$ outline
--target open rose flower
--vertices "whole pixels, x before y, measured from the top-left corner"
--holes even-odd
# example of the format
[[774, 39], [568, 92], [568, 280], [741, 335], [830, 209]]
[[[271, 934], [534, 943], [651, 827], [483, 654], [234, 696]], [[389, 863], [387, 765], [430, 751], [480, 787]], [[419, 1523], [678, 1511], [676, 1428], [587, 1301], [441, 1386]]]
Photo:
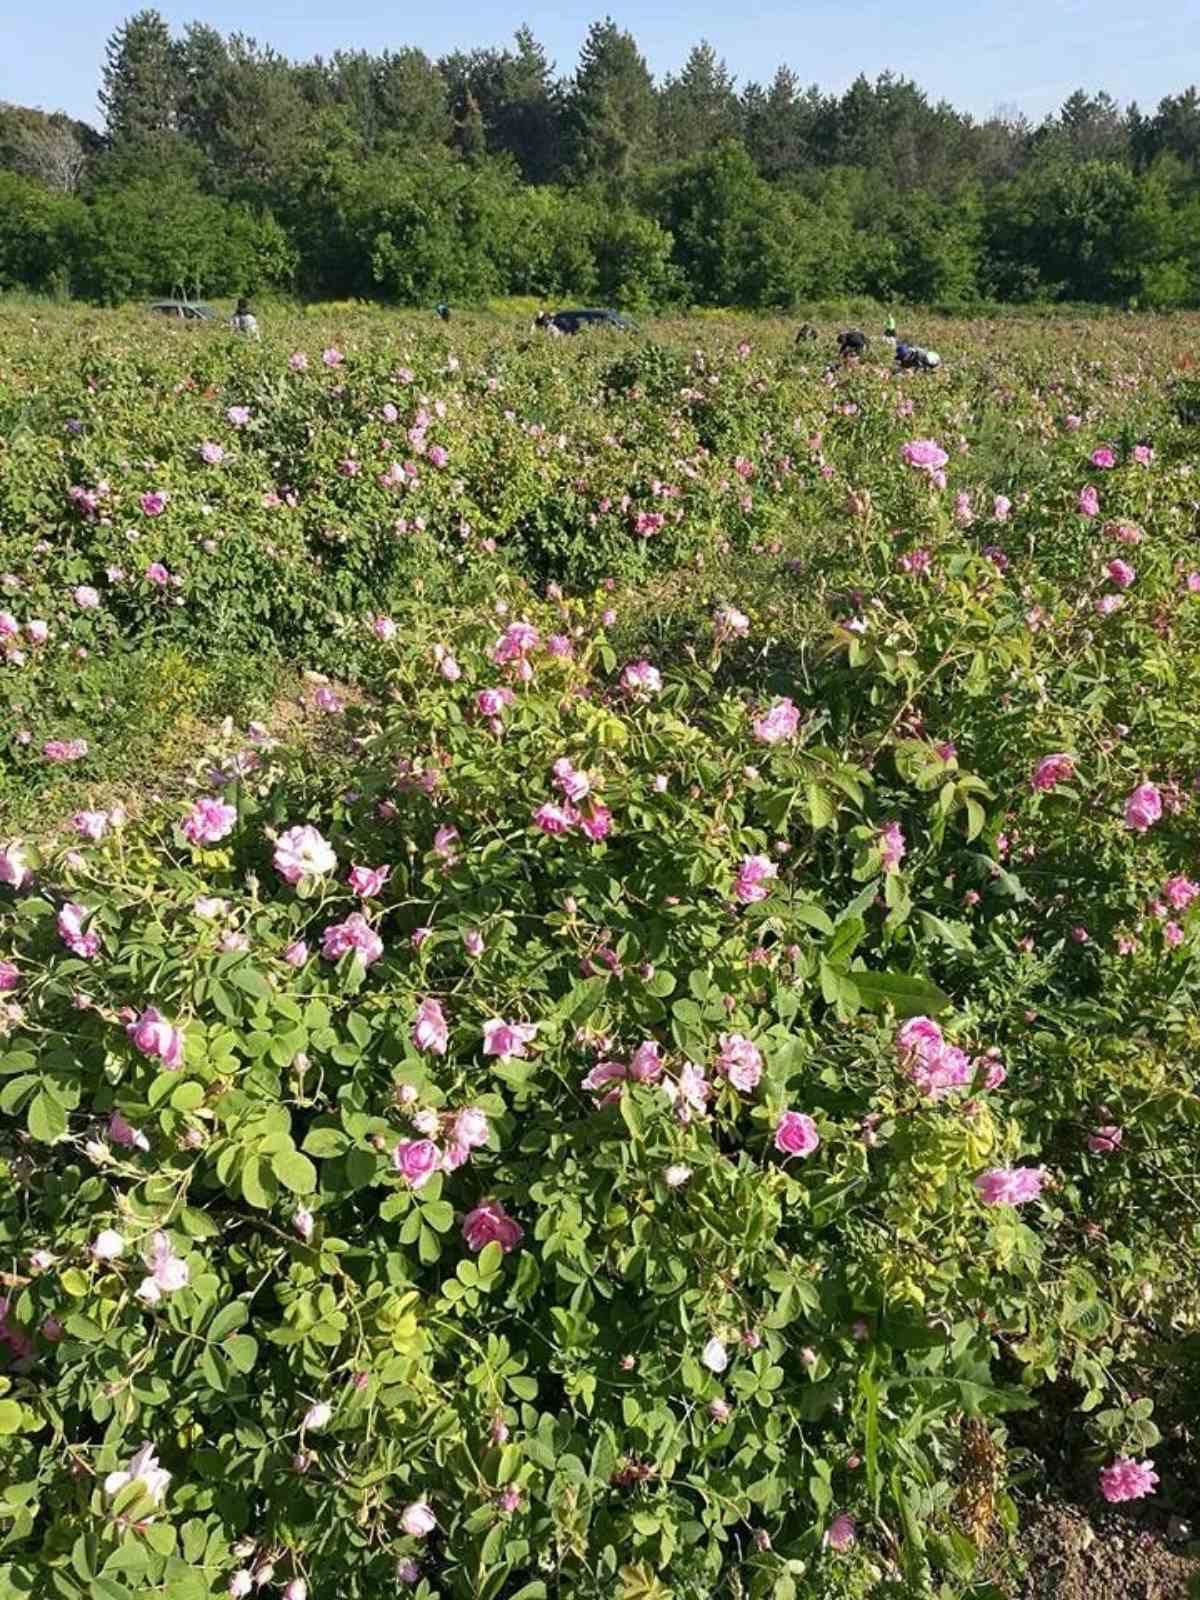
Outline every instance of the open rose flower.
[[524, 1237], [523, 1229], [505, 1210], [498, 1200], [486, 1200], [468, 1213], [463, 1224], [463, 1238], [470, 1250], [477, 1253], [492, 1242], [498, 1243], [504, 1252], [508, 1253], [517, 1248]]
[[745, 857], [740, 864], [734, 886], [734, 896], [741, 904], [751, 904], [767, 899], [770, 882], [777, 877], [777, 868], [769, 858], [761, 855]]
[[819, 1147], [820, 1137], [814, 1121], [809, 1115], [792, 1110], [784, 1110], [776, 1124], [774, 1136], [774, 1144], [777, 1151], [787, 1156], [805, 1157], [811, 1154]]
[[766, 713], [755, 720], [752, 725], [755, 738], [761, 743], [772, 745], [794, 737], [799, 727], [800, 712], [790, 698], [782, 697], [774, 702]]
[[392, 1167], [400, 1173], [412, 1189], [419, 1189], [439, 1170], [441, 1159], [437, 1145], [428, 1139], [414, 1141], [401, 1141], [392, 1151]]
[[196, 801], [181, 825], [181, 831], [188, 842], [194, 845], [204, 845], [218, 842], [231, 832], [237, 821], [237, 808], [216, 798], [204, 797]]
[[147, 1499], [156, 1506], [162, 1504], [173, 1475], [160, 1466], [154, 1445], [146, 1441], [129, 1461], [126, 1467], [109, 1473], [104, 1480], [103, 1487], [106, 1495], [114, 1497], [132, 1484], [137, 1484]]
[[1046, 1175], [1043, 1169], [1030, 1167], [990, 1168], [975, 1179], [975, 1187], [983, 1204], [990, 1207], [1022, 1205], [1038, 1198], [1046, 1182]]
[[526, 1056], [525, 1046], [533, 1040], [538, 1030], [537, 1024], [526, 1024], [493, 1018], [483, 1024], [484, 1054], [504, 1060]]
[[332, 848], [315, 827], [307, 824], [293, 827], [280, 835], [276, 842], [274, 863], [277, 870], [287, 883], [296, 885], [302, 878], [328, 875], [337, 868], [337, 857]]
[[1154, 1464], [1152, 1460], [1136, 1461], [1122, 1454], [1101, 1470], [1099, 1476], [1100, 1491], [1105, 1500], [1111, 1503], [1119, 1503], [1143, 1498], [1154, 1493], [1159, 1483], [1158, 1474], [1153, 1470]]
[[448, 1027], [442, 1008], [436, 999], [428, 997], [423, 1000], [418, 1008], [411, 1035], [413, 1044], [417, 1049], [440, 1055], [446, 1053], [448, 1042]]
[[1152, 783], [1144, 783], [1133, 790], [1126, 801], [1125, 814], [1126, 825], [1133, 831], [1144, 832], [1160, 820], [1163, 812], [1162, 796], [1158, 788]]
[[353, 951], [357, 953], [364, 967], [369, 967], [382, 956], [384, 947], [382, 940], [362, 914], [356, 912], [339, 924], [334, 924], [325, 928], [322, 935], [322, 955], [325, 960], [336, 961]]
[[137, 1018], [126, 1025], [126, 1033], [138, 1051], [143, 1055], [160, 1059], [166, 1068], [175, 1069], [183, 1064], [183, 1030], [170, 1024], [155, 1007], [146, 1007]]

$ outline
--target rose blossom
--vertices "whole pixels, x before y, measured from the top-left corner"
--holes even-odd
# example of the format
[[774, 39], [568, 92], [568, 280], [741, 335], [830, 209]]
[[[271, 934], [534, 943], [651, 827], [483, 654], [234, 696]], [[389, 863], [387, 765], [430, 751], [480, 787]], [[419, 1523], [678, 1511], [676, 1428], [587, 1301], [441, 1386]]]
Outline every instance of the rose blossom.
[[237, 808], [213, 797], [202, 797], [196, 801], [181, 826], [181, 831], [190, 844], [199, 845], [215, 843], [226, 837], [237, 823]]
[[437, 1527], [436, 1518], [425, 1501], [421, 1500], [406, 1506], [400, 1515], [400, 1524], [406, 1534], [415, 1538], [424, 1538]]
[[1044, 1169], [1029, 1167], [987, 1169], [975, 1179], [975, 1186], [983, 1204], [989, 1206], [1017, 1206], [1038, 1198], [1046, 1181]]
[[1162, 797], [1158, 788], [1153, 783], [1144, 783], [1133, 790], [1127, 799], [1124, 812], [1126, 824], [1133, 831], [1142, 832], [1147, 830], [1161, 818], [1163, 810]]
[[809, 1115], [791, 1110], [784, 1110], [776, 1125], [774, 1136], [774, 1149], [787, 1156], [807, 1157], [819, 1147], [820, 1139], [815, 1123]]
[[1074, 775], [1074, 762], [1072, 757], [1066, 753], [1058, 752], [1044, 756], [1038, 761], [1031, 778], [1031, 787], [1036, 791], [1047, 791], [1053, 789], [1059, 783], [1070, 781]]
[[761, 901], [769, 895], [768, 883], [777, 877], [777, 868], [767, 857], [760, 855], [745, 857], [740, 864], [733, 891], [735, 897], [740, 903], [749, 904]]
[[440, 1165], [440, 1156], [436, 1145], [429, 1138], [417, 1141], [403, 1141], [397, 1144], [392, 1153], [392, 1166], [401, 1174], [412, 1189], [420, 1189], [434, 1174]]
[[1154, 1493], [1159, 1481], [1152, 1459], [1138, 1462], [1122, 1454], [1099, 1472], [1099, 1490], [1107, 1502], [1116, 1503], [1139, 1499]]
[[826, 1546], [840, 1552], [850, 1548], [856, 1541], [856, 1525], [854, 1519], [843, 1511], [835, 1517], [823, 1536], [823, 1541]]
[[325, 960], [336, 961], [351, 951], [357, 951], [364, 967], [368, 967], [383, 955], [383, 942], [362, 914], [357, 912], [350, 915], [344, 922], [327, 926], [323, 931], [322, 955]]
[[146, 1007], [137, 1018], [126, 1025], [126, 1033], [138, 1051], [145, 1056], [159, 1058], [167, 1069], [176, 1069], [183, 1063], [183, 1030], [170, 1024], [155, 1007]]
[[1123, 1137], [1123, 1129], [1116, 1125], [1105, 1125], [1094, 1130], [1087, 1140], [1088, 1151], [1095, 1154], [1113, 1154], [1120, 1147]]
[[274, 856], [274, 866], [287, 883], [296, 885], [303, 877], [325, 875], [337, 869], [337, 857], [332, 848], [315, 827], [306, 824], [292, 827], [277, 838]]
[[520, 1058], [526, 1055], [525, 1045], [533, 1040], [538, 1030], [538, 1025], [509, 1022], [499, 1018], [493, 1018], [483, 1024], [484, 1046], [484, 1055], [498, 1057], [503, 1061], [515, 1057]]
[[386, 864], [378, 867], [353, 866], [347, 878], [348, 885], [356, 894], [365, 899], [377, 897], [389, 878], [391, 869]]
[[799, 725], [800, 712], [789, 697], [782, 697], [774, 702], [765, 714], [752, 723], [755, 738], [761, 743], [772, 745], [795, 736]]
[[104, 1479], [103, 1488], [106, 1495], [114, 1498], [124, 1489], [136, 1483], [140, 1485], [146, 1498], [154, 1505], [162, 1505], [172, 1475], [160, 1466], [154, 1446], [147, 1440], [132, 1457], [125, 1468], [111, 1472]]
[[506, 1254], [518, 1247], [524, 1235], [522, 1228], [505, 1210], [499, 1201], [487, 1199], [466, 1215], [462, 1230], [463, 1238], [470, 1250], [477, 1253], [492, 1242], [498, 1243]]
[[420, 1050], [425, 1050], [435, 1054], [445, 1054], [448, 1042], [448, 1028], [441, 1006], [435, 998], [427, 997], [420, 1003], [411, 1033], [413, 1045]]
[[642, 659], [627, 664], [620, 675], [620, 685], [630, 694], [640, 698], [661, 692], [662, 682], [660, 671], [648, 661]]
[[725, 1076], [734, 1087], [744, 1093], [752, 1092], [761, 1080], [764, 1059], [757, 1047], [740, 1033], [720, 1034], [720, 1052], [714, 1064], [714, 1070]]

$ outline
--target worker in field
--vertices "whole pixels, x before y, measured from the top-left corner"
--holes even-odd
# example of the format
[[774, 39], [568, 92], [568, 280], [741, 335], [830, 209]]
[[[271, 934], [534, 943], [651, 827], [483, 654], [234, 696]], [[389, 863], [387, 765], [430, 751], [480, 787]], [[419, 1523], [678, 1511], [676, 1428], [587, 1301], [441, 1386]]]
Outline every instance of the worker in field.
[[451, 313], [449, 305], [445, 302], [441, 302], [436, 305], [435, 309], [436, 313], [441, 320], [448, 323], [451, 319]]
[[855, 327], [837, 334], [837, 343], [839, 354], [843, 361], [860, 358], [865, 355], [868, 347], [868, 342], [863, 332]]
[[934, 370], [942, 365], [942, 357], [935, 351], [901, 341], [896, 345], [895, 356], [898, 367], [903, 370]]
[[257, 319], [252, 312], [248, 301], [244, 296], [238, 299], [236, 308], [230, 324], [233, 331], [242, 336], [256, 340], [260, 339], [260, 334]]
[[896, 324], [893, 312], [889, 311], [886, 318], [884, 326], [884, 336], [895, 343], [897, 332]]
[[798, 330], [795, 341], [797, 345], [816, 341], [819, 337], [817, 329], [810, 323], [804, 322]]

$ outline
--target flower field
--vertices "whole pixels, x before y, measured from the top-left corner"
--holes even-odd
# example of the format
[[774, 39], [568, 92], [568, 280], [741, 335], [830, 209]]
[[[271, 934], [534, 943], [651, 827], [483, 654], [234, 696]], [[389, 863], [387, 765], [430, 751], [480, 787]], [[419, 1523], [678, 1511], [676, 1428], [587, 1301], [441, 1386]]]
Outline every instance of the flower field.
[[1200, 440], [1190, 368], [1198, 318], [921, 325], [943, 368], [897, 377], [880, 355], [834, 372], [783, 323], [718, 318], [555, 342], [485, 315], [450, 323], [351, 309], [265, 318], [261, 344], [121, 313], [0, 317], [0, 1600], [413, 1595], [417, 1600], [1000, 1599], [1020, 1593], [1019, 1528], [1027, 1505], [1051, 1492], [1181, 1540], [1196, 1509], [1199, 1354]]

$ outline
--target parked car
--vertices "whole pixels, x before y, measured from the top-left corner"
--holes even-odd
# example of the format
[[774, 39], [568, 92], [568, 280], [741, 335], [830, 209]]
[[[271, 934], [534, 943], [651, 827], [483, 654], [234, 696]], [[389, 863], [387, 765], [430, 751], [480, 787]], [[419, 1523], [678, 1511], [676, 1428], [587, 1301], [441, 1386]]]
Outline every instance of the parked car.
[[612, 309], [577, 309], [556, 312], [549, 320], [552, 325], [564, 334], [575, 334], [585, 327], [605, 327], [627, 332], [635, 330], [635, 323]]
[[217, 313], [209, 306], [203, 303], [172, 299], [153, 302], [148, 309], [152, 312], [162, 316], [186, 320], [214, 320]]

